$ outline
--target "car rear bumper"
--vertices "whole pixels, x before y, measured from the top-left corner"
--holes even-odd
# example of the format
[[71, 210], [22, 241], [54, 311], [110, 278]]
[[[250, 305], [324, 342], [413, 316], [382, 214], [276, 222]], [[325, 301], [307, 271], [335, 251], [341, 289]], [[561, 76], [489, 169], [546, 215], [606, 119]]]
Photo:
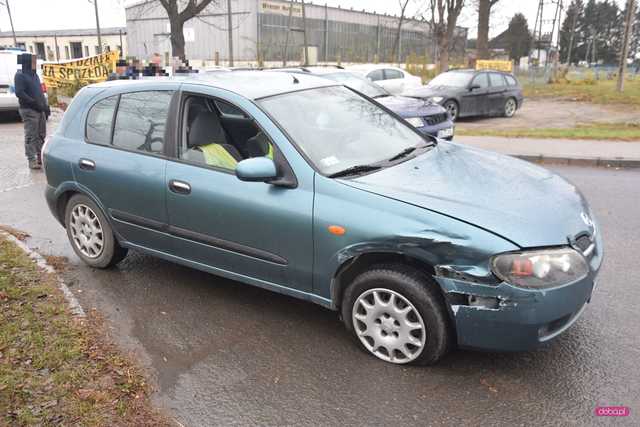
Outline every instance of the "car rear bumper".
[[[519, 288], [503, 283], [496, 285], [484, 285], [453, 279], [440, 277], [436, 278], [448, 297], [455, 295], [455, 298], [448, 298], [450, 313], [455, 325], [458, 344], [460, 347], [494, 351], [524, 351], [533, 349], [561, 334], [577, 321], [590, 301], [595, 284], [597, 271], [584, 279], [558, 288], [540, 290]], [[469, 296], [475, 297], [474, 305], [462, 303]]]
[[18, 111], [19, 107], [19, 101], [17, 97], [13, 94], [0, 94], [0, 111]]

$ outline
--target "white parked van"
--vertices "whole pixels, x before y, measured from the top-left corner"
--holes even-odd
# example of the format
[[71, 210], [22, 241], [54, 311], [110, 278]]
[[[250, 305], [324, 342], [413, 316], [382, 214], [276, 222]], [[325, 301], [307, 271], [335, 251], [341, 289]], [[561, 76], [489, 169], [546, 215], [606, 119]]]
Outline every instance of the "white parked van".
[[[18, 99], [15, 94], [14, 80], [16, 72], [22, 67], [18, 64], [18, 56], [26, 52], [22, 50], [16, 49], [8, 49], [4, 50], [0, 50], [0, 112], [9, 111], [18, 113], [19, 104]], [[41, 61], [38, 60], [37, 73], [42, 83]], [[43, 91], [47, 97], [46, 88], [43, 83]]]

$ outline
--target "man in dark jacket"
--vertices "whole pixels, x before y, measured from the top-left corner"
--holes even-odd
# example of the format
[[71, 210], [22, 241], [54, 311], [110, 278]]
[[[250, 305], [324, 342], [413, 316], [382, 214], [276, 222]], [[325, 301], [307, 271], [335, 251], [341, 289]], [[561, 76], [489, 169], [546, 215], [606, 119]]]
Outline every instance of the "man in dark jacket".
[[29, 169], [41, 169], [41, 151], [46, 133], [46, 121], [50, 114], [50, 109], [43, 93], [41, 83], [36, 72], [37, 66], [37, 56], [26, 53], [18, 56], [18, 63], [22, 65], [22, 69], [17, 72], [15, 76], [15, 92], [19, 102], [19, 112], [24, 123], [25, 141], [25, 154], [28, 160]]

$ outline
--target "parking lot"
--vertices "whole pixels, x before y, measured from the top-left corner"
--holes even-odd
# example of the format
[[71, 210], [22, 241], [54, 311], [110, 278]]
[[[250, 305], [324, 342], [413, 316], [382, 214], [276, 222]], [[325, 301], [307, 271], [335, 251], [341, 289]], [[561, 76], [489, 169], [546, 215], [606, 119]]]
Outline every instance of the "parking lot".
[[[132, 252], [117, 268], [104, 271], [85, 267], [73, 254], [63, 229], [52, 219], [43, 197], [44, 177], [41, 172], [28, 172], [23, 154], [21, 124], [5, 118], [0, 125], [0, 222], [31, 234], [28, 244], [44, 254], [68, 257], [68, 267], [63, 276], [86, 310], [96, 310], [105, 316], [108, 334], [124, 349], [136, 357], [150, 375], [155, 387], [154, 401], [184, 425], [384, 425], [406, 423], [423, 425], [468, 424], [559, 425], [598, 425], [602, 422], [592, 414], [597, 405], [624, 405], [630, 407], [632, 416], [615, 424], [632, 425], [640, 408], [640, 375], [636, 366], [640, 353], [640, 323], [635, 319], [640, 301], [640, 268], [636, 261], [637, 243], [640, 239], [640, 209], [637, 200], [640, 171], [597, 168], [559, 167], [551, 168], [581, 187], [599, 219], [605, 242], [605, 262], [593, 300], [581, 319], [559, 339], [535, 352], [502, 354], [455, 351], [434, 367], [403, 367], [384, 364], [356, 348], [334, 313], [313, 305]], [[51, 133], [56, 120], [49, 123]]]

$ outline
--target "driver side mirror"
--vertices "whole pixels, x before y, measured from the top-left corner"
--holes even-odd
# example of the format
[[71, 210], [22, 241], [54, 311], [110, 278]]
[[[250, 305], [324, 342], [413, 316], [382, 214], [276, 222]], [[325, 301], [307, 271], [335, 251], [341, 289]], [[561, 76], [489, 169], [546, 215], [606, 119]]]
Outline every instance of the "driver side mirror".
[[268, 182], [277, 178], [278, 176], [275, 162], [267, 157], [255, 157], [243, 160], [238, 163], [235, 170], [235, 173], [238, 179], [249, 182]]
[[480, 89], [481, 87], [481, 86], [477, 84], [473, 84], [469, 86], [469, 91], [474, 91], [472, 90]]

